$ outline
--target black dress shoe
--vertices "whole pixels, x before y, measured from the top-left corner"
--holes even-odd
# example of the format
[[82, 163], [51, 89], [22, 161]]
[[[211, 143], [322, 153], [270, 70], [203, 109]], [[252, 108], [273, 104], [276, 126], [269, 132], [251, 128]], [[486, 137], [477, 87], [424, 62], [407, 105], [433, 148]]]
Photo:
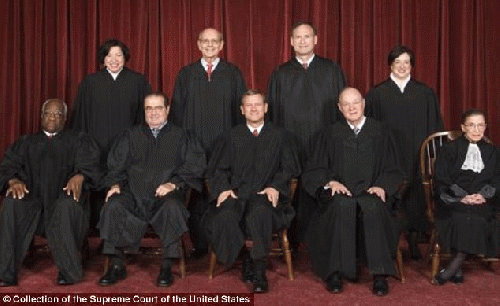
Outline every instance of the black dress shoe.
[[439, 274], [434, 278], [434, 280], [433, 284], [438, 285], [443, 285], [449, 280], [444, 278], [443, 279], [442, 275], [445, 270], [443, 270], [445, 269], [441, 270]]
[[17, 285], [17, 282], [12, 282], [0, 280], [0, 287], [8, 287]]
[[162, 268], [160, 271], [160, 273], [157, 280], [157, 286], [164, 287], [168, 287], [172, 285], [174, 281], [174, 278], [171, 272], [171, 268], [169, 267], [167, 268]]
[[327, 281], [327, 289], [329, 292], [336, 293], [341, 293], [343, 290], [343, 285], [342, 276], [338, 273], [334, 273]]
[[268, 292], [268, 282], [266, 277], [265, 274], [263, 275], [257, 275], [254, 277], [253, 284], [253, 292], [256, 293], [264, 293]]
[[58, 274], [57, 280], [57, 284], [60, 285], [70, 285], [75, 283], [73, 282], [68, 281], [64, 275], [60, 272]]
[[108, 269], [107, 273], [100, 279], [99, 284], [102, 286], [107, 286], [115, 284], [115, 283], [126, 278], [126, 269], [125, 265], [111, 265]]
[[243, 261], [242, 270], [242, 281], [246, 283], [252, 283], [254, 280], [254, 274], [252, 268], [252, 260], [250, 257], [246, 257]]
[[384, 296], [388, 294], [389, 288], [388, 282], [386, 278], [384, 277], [375, 277], [373, 283], [373, 294], [377, 295], [378, 296]]

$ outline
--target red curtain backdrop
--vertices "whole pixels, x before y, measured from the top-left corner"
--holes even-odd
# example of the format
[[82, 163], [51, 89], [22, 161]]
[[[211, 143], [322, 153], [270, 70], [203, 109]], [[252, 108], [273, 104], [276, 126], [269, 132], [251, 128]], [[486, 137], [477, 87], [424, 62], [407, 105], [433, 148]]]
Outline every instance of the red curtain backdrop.
[[154, 90], [161, 90], [171, 95], [176, 75], [181, 67], [199, 58], [196, 42], [198, 33], [205, 27], [216, 27], [224, 33], [225, 44], [222, 56], [242, 69], [248, 87], [266, 89], [269, 76], [275, 67], [289, 59], [292, 54], [289, 39], [291, 25], [298, 20], [312, 21], [318, 28], [317, 54], [338, 61], [345, 72], [350, 85], [358, 88], [364, 93], [388, 77], [387, 54], [396, 44], [406, 44], [416, 52], [416, 65], [412, 74], [415, 78], [428, 84], [438, 93], [446, 128], [459, 129], [461, 112], [474, 106], [488, 111], [489, 134], [495, 143], [500, 143], [500, 124], [496, 118], [500, 113], [500, 66], [498, 62], [500, 48], [500, 1], [494, 0], [301, 0], [175, 0], [0, 0], [0, 154], [20, 135], [40, 130], [40, 106], [47, 98], [63, 98], [72, 109], [79, 84], [84, 76], [99, 69], [96, 59], [96, 49], [106, 38], [115, 37], [125, 42], [130, 48], [132, 56], [127, 66], [147, 75]]

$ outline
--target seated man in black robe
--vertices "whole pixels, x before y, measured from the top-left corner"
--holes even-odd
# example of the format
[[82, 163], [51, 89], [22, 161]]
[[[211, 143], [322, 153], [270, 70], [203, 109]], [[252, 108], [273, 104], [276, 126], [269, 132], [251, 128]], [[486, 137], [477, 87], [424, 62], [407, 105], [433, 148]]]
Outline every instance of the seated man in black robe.
[[264, 121], [268, 106], [262, 93], [256, 90], [249, 90], [243, 96], [241, 110], [246, 119], [246, 124], [239, 125], [221, 136], [216, 144], [208, 166], [207, 176], [214, 206], [207, 219], [209, 240], [219, 260], [229, 266], [233, 264], [245, 243], [246, 237], [254, 242], [249, 253], [245, 250], [245, 258], [243, 266], [243, 282], [253, 282], [253, 292], [262, 293], [269, 289], [265, 273], [272, 233], [289, 225], [294, 215], [293, 210], [287, 207], [290, 180], [298, 175], [300, 170], [298, 155], [292, 149], [284, 130]]
[[61, 285], [72, 284], [81, 280], [83, 275], [81, 250], [87, 233], [89, 221], [89, 202], [84, 200], [83, 191], [89, 184], [95, 184], [100, 180], [99, 163], [99, 150], [97, 144], [88, 136], [83, 133], [63, 130], [67, 114], [67, 106], [62, 100], [52, 99], [44, 103], [42, 109], [42, 131], [36, 134], [24, 136], [17, 140], [6, 152], [0, 168], [0, 191], [6, 195], [0, 210], [0, 287], [16, 285], [19, 269], [35, 233], [46, 236], [54, 260], [59, 269], [57, 283]]
[[163, 262], [157, 282], [157, 286], [170, 286], [174, 281], [171, 271], [171, 258], [180, 258], [180, 238], [187, 230], [186, 221], [189, 214], [184, 204], [187, 187], [201, 189], [201, 180], [206, 164], [205, 154], [199, 142], [184, 130], [167, 122], [170, 105], [167, 97], [162, 93], [146, 95], [144, 102], [146, 125], [136, 126], [123, 133], [113, 145], [108, 158], [108, 173], [104, 180], [104, 186], [109, 189], [98, 226], [100, 230], [100, 237], [104, 240], [103, 253], [109, 256], [111, 265], [106, 273], [100, 280], [100, 285], [111, 285], [127, 277], [123, 256], [124, 249], [137, 250], [149, 224], [160, 237], [163, 244]]
[[[346, 277], [352, 279], [356, 279], [356, 255], [357, 237], [364, 236], [364, 243], [360, 246], [365, 249], [368, 266], [374, 278], [373, 291], [375, 295], [384, 295], [388, 293], [387, 275], [395, 275], [395, 269], [392, 257], [397, 245], [397, 232], [392, 222], [388, 201], [395, 193], [403, 180], [402, 173], [397, 166], [395, 150], [392, 137], [388, 129], [380, 123], [364, 116], [365, 102], [358, 90], [346, 87], [339, 96], [339, 108], [348, 123], [336, 123], [323, 131], [316, 137], [314, 149], [302, 177], [305, 190], [318, 200], [318, 206], [310, 223], [306, 237], [309, 252], [314, 268], [322, 278], [326, 280], [328, 290], [337, 293], [342, 291], [342, 278]], [[358, 228], [362, 231], [362, 236], [355, 233]]]

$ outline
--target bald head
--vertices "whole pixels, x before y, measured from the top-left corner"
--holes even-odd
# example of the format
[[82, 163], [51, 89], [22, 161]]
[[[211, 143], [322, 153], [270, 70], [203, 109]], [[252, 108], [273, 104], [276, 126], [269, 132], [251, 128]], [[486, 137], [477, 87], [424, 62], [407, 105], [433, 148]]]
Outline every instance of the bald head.
[[207, 62], [211, 63], [217, 58], [219, 53], [222, 49], [224, 44], [222, 34], [221, 32], [215, 29], [211, 28], [207, 28], [200, 32], [197, 43], [198, 47], [202, 54], [202, 56]]
[[342, 90], [339, 96], [339, 104], [338, 102], [339, 109], [347, 121], [352, 125], [357, 126], [361, 121], [364, 117], [365, 101], [362, 96], [360, 92], [355, 88], [349, 87]]

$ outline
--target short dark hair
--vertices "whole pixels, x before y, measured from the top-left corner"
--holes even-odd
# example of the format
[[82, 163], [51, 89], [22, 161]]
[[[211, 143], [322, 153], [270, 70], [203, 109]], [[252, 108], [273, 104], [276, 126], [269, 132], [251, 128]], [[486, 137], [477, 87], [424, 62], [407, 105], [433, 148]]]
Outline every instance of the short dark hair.
[[303, 21], [299, 21], [295, 23], [294, 23], [292, 27], [290, 35], [293, 36], [293, 34], [294, 30], [300, 26], [305, 25], [306, 25], [312, 28], [313, 30], [313, 34], [316, 35], [317, 35], [317, 28], [310, 22]]
[[415, 65], [415, 56], [413, 51], [409, 48], [403, 45], [400, 45], [391, 50], [388, 56], [388, 65], [391, 66], [394, 61], [401, 55], [404, 53], [406, 53], [409, 55], [410, 59], [411, 66], [414, 67]]
[[111, 48], [116, 46], [121, 48], [122, 51], [126, 62], [129, 60], [130, 56], [130, 52], [128, 47], [121, 41], [117, 39], [112, 38], [107, 40], [100, 46], [99, 47], [97, 52], [97, 56], [99, 64], [104, 64], [104, 60], [107, 55], [108, 55]]
[[162, 97], [164, 101], [164, 106], [166, 107], [170, 106], [171, 102], [167, 95], [163, 92], [154, 92], [145, 96], [144, 101], [148, 98], [151, 97]]
[[243, 104], [243, 101], [246, 96], [261, 95], [263, 99], [264, 103], [267, 103], [267, 99], [265, 95], [261, 90], [257, 89], [249, 89], [243, 93], [241, 97], [241, 104]]
[[472, 116], [481, 115], [486, 119], [486, 115], [484, 111], [479, 109], [470, 109], [466, 111], [465, 111], [462, 116], [461, 121], [462, 124], [466, 124], [465, 123], [467, 119], [468, 118]]

